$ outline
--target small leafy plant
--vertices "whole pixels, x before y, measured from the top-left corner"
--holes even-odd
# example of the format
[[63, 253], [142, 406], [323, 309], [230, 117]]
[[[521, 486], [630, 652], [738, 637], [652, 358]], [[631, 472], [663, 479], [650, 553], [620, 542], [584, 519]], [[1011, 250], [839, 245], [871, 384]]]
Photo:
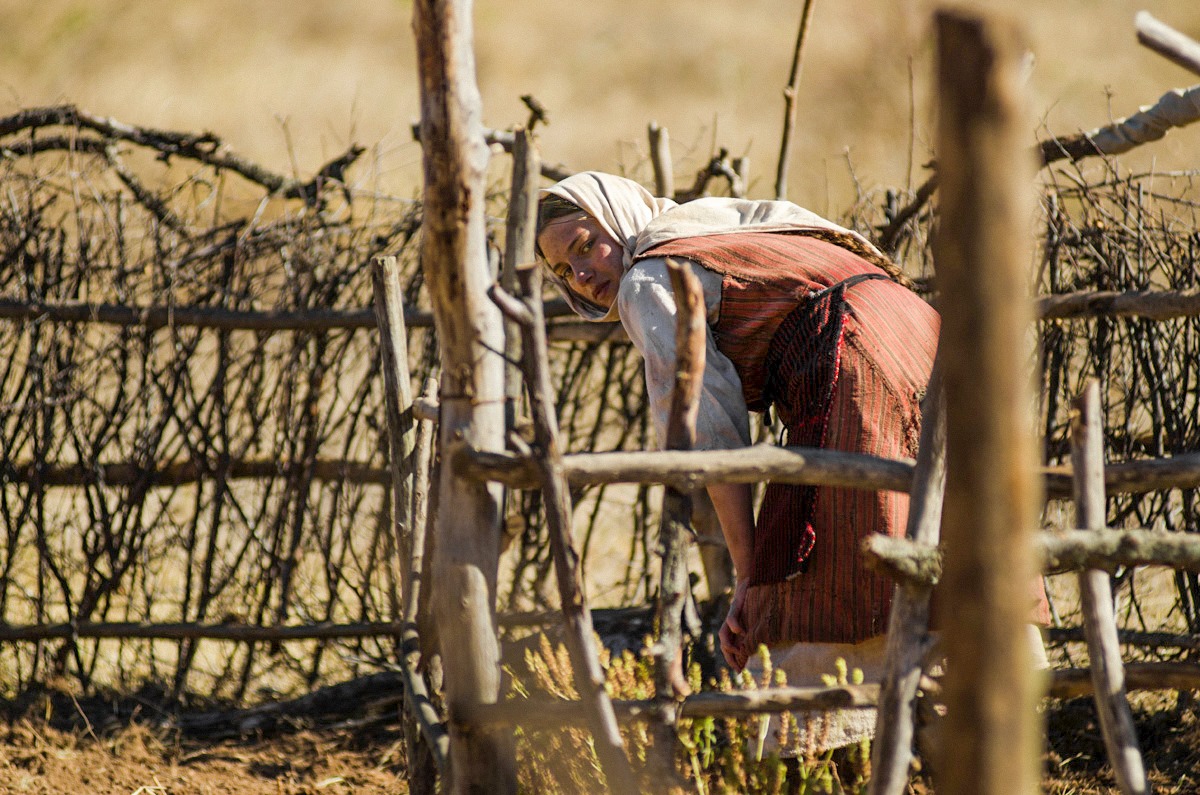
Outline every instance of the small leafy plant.
[[[673, 761], [681, 788], [703, 795], [804, 795], [820, 793], [860, 795], [868, 789], [870, 747], [867, 738], [845, 748], [826, 749], [819, 732], [831, 722], [818, 719], [807, 724], [802, 732], [795, 714], [783, 713], [774, 721], [767, 715], [744, 718], [697, 717], [677, 721]], [[586, 795], [603, 789], [603, 777], [588, 730], [571, 726], [550, 730], [516, 730], [521, 790], [540, 795]], [[525, 653], [523, 670], [509, 669], [509, 699], [544, 697], [578, 699], [568, 652], [563, 644], [553, 645], [544, 635]], [[654, 698], [654, 661], [647, 642], [639, 654], [626, 650], [617, 656], [602, 648], [601, 655], [609, 696], [615, 700], [641, 700]], [[705, 689], [726, 692], [786, 685], [785, 673], [773, 669], [765, 647], [759, 650], [761, 673], [756, 678], [747, 672], [732, 675], [725, 668], [705, 684], [699, 665], [693, 662], [687, 670], [693, 693]], [[633, 722], [621, 727], [627, 753], [636, 771], [645, 775], [656, 738], [646, 722]], [[862, 683], [862, 671], [850, 671], [841, 659], [833, 673], [822, 677], [828, 686]]]

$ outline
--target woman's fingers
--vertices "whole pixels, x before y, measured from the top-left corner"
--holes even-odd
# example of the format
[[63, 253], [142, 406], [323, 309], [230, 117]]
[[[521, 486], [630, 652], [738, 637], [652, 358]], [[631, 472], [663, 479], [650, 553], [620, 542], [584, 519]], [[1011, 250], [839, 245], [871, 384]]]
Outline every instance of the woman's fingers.
[[719, 639], [723, 655], [731, 667], [738, 671], [743, 669], [748, 657], [744, 650], [743, 634], [745, 630], [742, 620], [741, 614], [746, 592], [746, 587], [744, 581], [739, 581], [735, 588], [734, 593], [726, 619], [719, 632]]
[[722, 652], [728, 664], [737, 671], [741, 671], [745, 664], [746, 656], [742, 650], [741, 637], [743, 630], [732, 614], [729, 615], [719, 631], [719, 639]]

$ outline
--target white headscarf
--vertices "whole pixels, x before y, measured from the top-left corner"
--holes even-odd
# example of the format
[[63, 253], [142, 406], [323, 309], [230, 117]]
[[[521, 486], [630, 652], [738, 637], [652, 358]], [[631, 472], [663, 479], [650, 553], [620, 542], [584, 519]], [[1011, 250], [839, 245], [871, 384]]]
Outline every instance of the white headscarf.
[[[541, 191], [570, 201], [594, 218], [622, 246], [624, 271], [632, 266], [634, 259], [655, 246], [675, 239], [739, 232], [775, 232], [821, 229], [853, 237], [870, 249], [875, 249], [865, 238], [790, 202], [749, 200], [711, 197], [699, 199], [681, 205], [668, 198], [657, 198], [635, 181], [606, 173], [589, 171], [575, 174]], [[575, 294], [564, 280], [549, 271], [549, 279], [557, 285], [574, 311], [587, 320], [618, 320], [616, 301], [610, 309], [605, 309]]]

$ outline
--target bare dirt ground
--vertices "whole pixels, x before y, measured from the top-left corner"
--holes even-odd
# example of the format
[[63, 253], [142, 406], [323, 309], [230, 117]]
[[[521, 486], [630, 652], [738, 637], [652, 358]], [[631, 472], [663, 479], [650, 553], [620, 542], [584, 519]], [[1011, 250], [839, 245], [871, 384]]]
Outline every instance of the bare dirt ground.
[[0, 727], [0, 792], [7, 794], [60, 795], [65, 792], [92, 795], [301, 795], [352, 793], [363, 795], [397, 795], [408, 791], [403, 765], [403, 748], [399, 723], [384, 716], [372, 716], [359, 721], [309, 726], [294, 724], [269, 736], [255, 735], [233, 739], [194, 740], [151, 725], [145, 718], [157, 711], [142, 698], [81, 701], [46, 692], [24, 695], [8, 704], [4, 725]]
[[[1134, 694], [1131, 698], [1135, 722], [1149, 781], [1154, 792], [1181, 795], [1200, 792], [1200, 720], [1196, 715], [1194, 695], [1189, 693], [1176, 694], [1156, 693]], [[1043, 786], [1045, 792], [1065, 795], [1088, 795], [1120, 792], [1106, 757], [1094, 708], [1089, 698], [1047, 703], [1047, 748]]]
[[[334, 724], [293, 725], [271, 735], [207, 741], [183, 738], [138, 720], [154, 710], [132, 698], [114, 711], [112, 701], [65, 699], [63, 694], [36, 694], [9, 702], [0, 735], [0, 792], [33, 794], [86, 793], [100, 795], [163, 795], [243, 793], [247, 795], [315, 795], [319, 793], [399, 794], [409, 791], [404, 776], [404, 755], [399, 723], [385, 716]], [[1154, 792], [1183, 794], [1200, 792], [1200, 723], [1191, 694], [1146, 693], [1133, 695], [1135, 721]], [[1090, 699], [1046, 702], [1047, 747], [1044, 757], [1043, 792], [1059, 795], [1094, 795], [1119, 792], [1107, 761]], [[912, 790], [922, 795], [935, 792], [928, 780], [917, 779]], [[124, 721], [113, 716], [128, 707]]]

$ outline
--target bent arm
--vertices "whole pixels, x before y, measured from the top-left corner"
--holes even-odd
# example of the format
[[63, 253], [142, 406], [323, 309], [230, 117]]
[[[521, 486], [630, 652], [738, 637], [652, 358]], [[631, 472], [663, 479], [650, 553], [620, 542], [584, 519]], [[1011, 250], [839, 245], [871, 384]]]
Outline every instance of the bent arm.
[[[632, 340], [643, 356], [654, 424], [661, 440], [665, 430], [676, 366], [675, 335], [676, 309], [665, 262], [650, 258], [625, 275], [618, 298], [621, 319]], [[732, 362], [717, 347], [710, 327], [706, 335], [706, 362], [696, 428], [696, 449], [728, 449], [749, 445], [749, 421], [740, 381]], [[748, 484], [711, 484], [708, 489], [738, 576], [744, 577], [750, 566], [753, 525], [752, 491]], [[719, 303], [720, 278], [695, 266], [705, 286], [705, 303], [711, 313]]]
[[728, 549], [734, 565], [736, 576], [740, 579], [746, 576], [751, 565], [753, 530], [752, 490], [750, 484], [734, 483], [715, 483], [707, 486], [707, 491], [714, 505]]
[[[665, 262], [661, 259], [642, 260], [622, 278], [617, 300], [620, 319], [630, 338], [643, 357], [651, 418], [660, 442], [664, 439], [677, 363], [675, 344], [676, 306]], [[750, 445], [748, 413], [742, 392], [741, 383], [733, 364], [716, 346], [711, 327], [706, 328], [705, 366], [696, 425], [695, 449], [728, 449]], [[695, 269], [704, 287], [706, 308], [712, 313], [719, 302], [721, 277], [695, 264]]]

